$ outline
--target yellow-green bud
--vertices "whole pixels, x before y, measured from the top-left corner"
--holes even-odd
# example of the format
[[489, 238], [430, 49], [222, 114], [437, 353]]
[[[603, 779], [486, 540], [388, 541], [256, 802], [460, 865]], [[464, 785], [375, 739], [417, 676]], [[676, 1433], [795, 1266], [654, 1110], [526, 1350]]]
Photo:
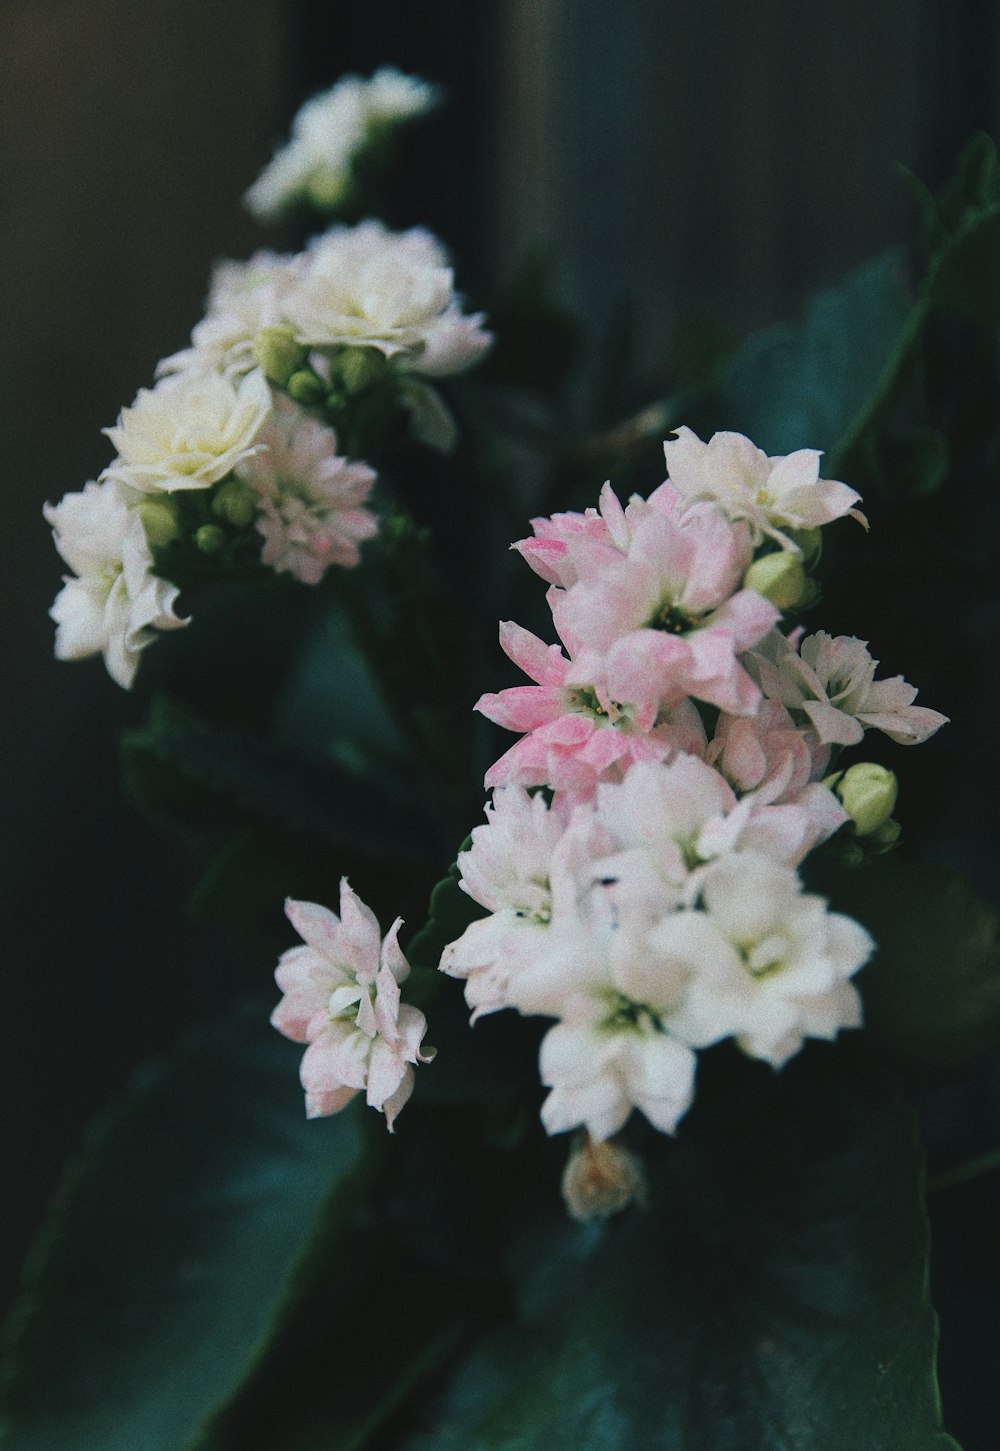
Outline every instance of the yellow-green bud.
[[137, 507], [149, 545], [153, 548], [166, 546], [177, 537], [179, 530], [175, 506], [167, 497], [151, 497], [142, 501]]
[[360, 393], [377, 381], [384, 375], [387, 360], [381, 352], [373, 348], [347, 348], [338, 360], [338, 368], [344, 387], [348, 394]]
[[268, 378], [281, 387], [286, 386], [293, 374], [302, 369], [307, 360], [308, 350], [298, 340], [293, 328], [287, 325], [264, 327], [256, 335], [253, 345], [254, 357]]
[[226, 545], [226, 535], [222, 528], [213, 524], [204, 524], [197, 529], [194, 536], [195, 545], [202, 553], [213, 554], [218, 552]]
[[[836, 778], [829, 778], [827, 785], [831, 783], [845, 810], [852, 819], [859, 837], [869, 836], [885, 826], [889, 821], [898, 796], [898, 780], [893, 772], [875, 763], [861, 762], [852, 766]], [[897, 824], [896, 837], [900, 833]]]
[[822, 539], [822, 528], [815, 527], [801, 530], [787, 530], [788, 535], [801, 551], [802, 563], [807, 567], [816, 563], [821, 556], [823, 544]]
[[257, 512], [257, 499], [252, 489], [237, 478], [233, 477], [224, 481], [217, 489], [211, 503], [211, 510], [218, 518], [238, 528], [245, 528], [253, 521]]
[[880, 855], [886, 853], [896, 846], [901, 834], [902, 828], [900, 823], [894, 819], [890, 818], [865, 838], [865, 845], [873, 855]]
[[753, 590], [783, 610], [790, 609], [803, 602], [806, 596], [809, 583], [806, 578], [802, 562], [789, 551], [779, 550], [762, 556], [754, 561], [747, 570], [743, 582], [745, 587]]
[[288, 380], [286, 387], [289, 394], [295, 401], [307, 406], [315, 404], [326, 395], [327, 388], [321, 378], [310, 368], [302, 368], [292, 373]]

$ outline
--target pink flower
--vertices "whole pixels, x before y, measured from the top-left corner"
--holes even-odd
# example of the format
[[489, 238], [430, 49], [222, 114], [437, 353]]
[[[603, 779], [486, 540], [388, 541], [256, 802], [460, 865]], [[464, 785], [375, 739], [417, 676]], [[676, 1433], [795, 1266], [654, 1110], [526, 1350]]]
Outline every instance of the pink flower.
[[433, 1052], [420, 1049], [427, 1022], [419, 1010], [401, 1002], [399, 985], [410, 971], [396, 938], [402, 920], [397, 918], [383, 942], [376, 917], [342, 878], [340, 890], [340, 917], [318, 904], [288, 900], [285, 912], [305, 943], [282, 954], [275, 976], [284, 994], [270, 1022], [291, 1040], [309, 1044], [300, 1067], [309, 1118], [336, 1113], [360, 1091], [365, 1091], [367, 1103], [385, 1113], [389, 1129], [413, 1090], [415, 1063], [430, 1061]]
[[474, 707], [499, 725], [525, 734], [486, 774], [486, 787], [547, 785], [573, 802], [591, 799], [599, 781], [619, 779], [636, 760], [664, 760], [674, 749], [704, 748], [704, 736], [697, 713], [689, 703], [678, 702], [677, 708], [654, 719], [649, 712], [639, 721], [628, 705], [616, 703], [586, 684], [570, 684], [571, 676], [580, 672], [557, 645], [548, 646], [512, 621], [500, 624], [500, 643], [507, 654], [536, 684], [483, 695]]

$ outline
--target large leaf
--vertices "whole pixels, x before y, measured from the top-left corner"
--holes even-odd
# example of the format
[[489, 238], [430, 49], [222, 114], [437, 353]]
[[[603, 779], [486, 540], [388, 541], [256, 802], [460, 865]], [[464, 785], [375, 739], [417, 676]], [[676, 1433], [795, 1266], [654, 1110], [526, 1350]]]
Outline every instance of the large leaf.
[[604, 1227], [534, 1222], [519, 1261], [521, 1293], [517, 1322], [488, 1338], [467, 1360], [418, 1434], [405, 1441], [406, 1451], [826, 1451], [955, 1451], [955, 1443], [942, 1432], [934, 1369], [935, 1321], [927, 1299], [927, 1235], [921, 1200], [921, 1165], [910, 1111], [879, 1073], [850, 1051], [817, 1049], [796, 1059], [780, 1076], [762, 1069], [735, 1099], [732, 1079], [707, 1088], [674, 1145], [658, 1140], [651, 1153], [651, 1205]]
[[300, 1050], [269, 1028], [264, 1008], [192, 1033], [173, 1056], [138, 1075], [124, 1104], [94, 1126], [79, 1162], [59, 1196], [50, 1225], [34, 1254], [28, 1285], [8, 1334], [5, 1447], [20, 1451], [178, 1451], [197, 1435], [205, 1419], [243, 1383], [282, 1317], [286, 1287], [315, 1228], [349, 1212], [365, 1174], [358, 1116], [350, 1111], [320, 1124], [306, 1122], [295, 1071]]
[[749, 337], [723, 367], [702, 411], [711, 427], [744, 432], [771, 455], [806, 447], [841, 453], [891, 381], [900, 360], [901, 343], [912, 308], [901, 255], [891, 251], [849, 273], [837, 286], [817, 293], [798, 322], [778, 325]]
[[1000, 1043], [1000, 936], [997, 912], [960, 877], [946, 869], [892, 856], [855, 871], [817, 868], [817, 884], [836, 908], [857, 918], [871, 931], [878, 949], [859, 980], [864, 1001], [867, 1029], [897, 1056], [911, 1064], [935, 1070], [954, 1070]]

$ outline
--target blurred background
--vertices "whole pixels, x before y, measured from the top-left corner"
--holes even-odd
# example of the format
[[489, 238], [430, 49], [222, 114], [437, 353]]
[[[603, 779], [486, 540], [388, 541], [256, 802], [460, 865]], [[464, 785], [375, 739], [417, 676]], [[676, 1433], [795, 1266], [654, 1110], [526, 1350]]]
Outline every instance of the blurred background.
[[141, 707], [112, 684], [98, 661], [57, 667], [47, 613], [61, 574], [40, 507], [95, 477], [111, 456], [101, 433], [199, 318], [212, 259], [284, 242], [261, 234], [239, 204], [304, 98], [345, 73], [391, 64], [444, 85], [449, 104], [415, 136], [403, 188], [403, 221], [428, 223], [456, 253], [459, 285], [476, 305], [497, 294], [531, 252], [548, 254], [559, 299], [580, 316], [589, 339], [606, 343], [625, 328], [652, 390], [691, 321], [713, 316], [733, 335], [791, 314], [809, 292], [914, 230], [913, 203], [895, 162], [939, 185], [971, 131], [1000, 132], [1000, 8], [989, 0], [755, 0], [487, 0], [474, 6], [459, 0], [295, 0], [3, 0], [0, 10], [6, 61], [0, 153], [3, 171], [0, 361], [8, 522], [4, 532], [7, 695], [1, 727], [5, 995], [0, 1056], [6, 1165], [0, 1293], [9, 1294], [27, 1243], [86, 1120], [122, 1088], [135, 1064], [170, 1043], [180, 1027], [226, 998], [239, 973], [209, 932], [188, 925], [181, 906], [195, 879], [192, 864], [122, 803], [117, 781], [116, 738]]

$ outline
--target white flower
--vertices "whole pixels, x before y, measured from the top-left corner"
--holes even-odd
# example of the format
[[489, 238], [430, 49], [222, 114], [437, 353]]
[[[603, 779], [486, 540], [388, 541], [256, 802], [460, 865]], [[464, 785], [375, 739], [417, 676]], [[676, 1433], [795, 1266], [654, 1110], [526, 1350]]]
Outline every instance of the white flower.
[[368, 1104], [385, 1113], [389, 1130], [413, 1090], [413, 1064], [430, 1061], [434, 1050], [422, 1051], [421, 1041], [427, 1025], [423, 1014], [411, 1005], [401, 1004], [399, 985], [409, 974], [409, 966], [398, 945], [397, 934], [402, 921], [397, 918], [383, 942], [375, 916], [342, 878], [340, 892], [340, 917], [318, 904], [288, 900], [285, 912], [305, 943], [282, 954], [275, 976], [284, 996], [271, 1017], [272, 1024], [293, 1041], [309, 1043], [300, 1068], [309, 1118], [335, 1113], [363, 1089]]
[[359, 563], [359, 543], [377, 534], [377, 518], [364, 506], [377, 475], [367, 464], [351, 461], [338, 455], [336, 433], [311, 419], [289, 401], [277, 396], [271, 418], [257, 437], [258, 451], [244, 458], [236, 467], [237, 476], [257, 493], [260, 512], [255, 526], [265, 541], [261, 562], [280, 572], [288, 572], [305, 583], [316, 584], [331, 565], [351, 567]]
[[76, 659], [102, 652], [110, 676], [125, 689], [131, 687], [141, 652], [154, 638], [156, 630], [176, 628], [187, 623], [173, 612], [179, 589], [152, 573], [152, 558], [138, 511], [130, 510], [114, 482], [100, 484], [88, 483], [82, 492], [67, 494], [57, 506], [45, 505], [44, 516], [53, 529], [57, 550], [79, 577], [67, 579], [50, 612], [57, 625], [55, 653], [58, 659]]
[[680, 427], [664, 445], [669, 481], [688, 503], [705, 500], [716, 501], [732, 520], [747, 520], [756, 545], [766, 536], [777, 540], [784, 548], [797, 549], [784, 531], [816, 528], [849, 513], [865, 522], [852, 506], [860, 500], [858, 493], [839, 481], [819, 479], [820, 451], [805, 448], [784, 456], [769, 457], [741, 433], [717, 432], [706, 444], [688, 427]]
[[540, 1052], [541, 1079], [551, 1090], [542, 1107], [542, 1122], [550, 1135], [584, 1125], [594, 1140], [602, 1141], [620, 1129], [636, 1106], [661, 1132], [672, 1133], [693, 1099], [695, 1055], [689, 1048], [657, 1028], [646, 1024], [618, 1031], [599, 1022], [591, 1024], [558, 1023], [545, 1035]]
[[302, 106], [293, 121], [290, 142], [278, 152], [244, 197], [247, 206], [261, 221], [277, 218], [291, 205], [305, 200], [321, 211], [333, 211], [345, 200], [351, 184], [353, 161], [377, 132], [425, 114], [439, 102], [439, 89], [393, 68], [382, 68], [368, 80], [348, 75], [327, 91], [313, 97]]
[[163, 360], [156, 369], [159, 375], [181, 372], [222, 372], [233, 379], [257, 367], [254, 340], [263, 328], [280, 326], [284, 322], [283, 299], [294, 286], [302, 260], [261, 250], [245, 262], [227, 260], [217, 264], [214, 270], [205, 316], [192, 331], [192, 346]]
[[116, 427], [104, 429], [120, 455], [101, 476], [141, 493], [206, 488], [220, 481], [257, 448], [257, 437], [271, 409], [271, 393], [261, 370], [254, 370], [235, 385], [223, 376], [211, 373], [183, 373], [163, 379], [151, 390], [141, 389], [132, 407], [123, 409]]
[[544, 949], [553, 907], [552, 873], [556, 851], [564, 837], [565, 817], [549, 809], [543, 795], [530, 796], [521, 787], [499, 788], [486, 808], [487, 824], [473, 829], [471, 849], [458, 854], [461, 887], [476, 901], [490, 909], [490, 915], [472, 922], [461, 937], [444, 948], [439, 969], [452, 977], [466, 979], [466, 1001], [473, 1010], [472, 1020], [509, 1005], [508, 991], [511, 978]]
[[870, 655], [866, 643], [855, 637], [833, 637], [822, 631], [802, 639], [798, 652], [779, 632], [772, 632], [748, 659], [748, 665], [759, 680], [765, 695], [782, 703], [788, 709], [804, 712], [823, 744], [856, 745], [863, 739], [865, 728], [877, 728], [901, 744], [922, 743], [949, 719], [932, 709], [912, 705], [918, 691], [900, 676], [884, 680], [873, 679], [879, 662]]
[[482, 315], [464, 316], [454, 290], [452, 272], [441, 244], [428, 232], [419, 228], [396, 234], [371, 219], [353, 228], [333, 228], [311, 244], [299, 283], [284, 300], [285, 313], [303, 343], [321, 348], [344, 346], [374, 347], [388, 357], [400, 356], [411, 371], [437, 376], [459, 372], [476, 362], [493, 340], [482, 327]]
[[650, 941], [664, 958], [674, 957], [691, 966], [684, 1002], [670, 1018], [670, 1032], [695, 1047], [703, 1047], [732, 1035], [747, 1053], [779, 1067], [800, 1048], [806, 1037], [834, 1038], [841, 1028], [861, 1025], [861, 1000], [849, 979], [865, 964], [875, 946], [867, 932], [853, 919], [828, 911], [824, 899], [804, 893], [796, 872], [766, 857], [748, 852], [725, 857], [706, 870], [702, 883], [703, 910], [676, 912], [665, 917], [650, 933]]

